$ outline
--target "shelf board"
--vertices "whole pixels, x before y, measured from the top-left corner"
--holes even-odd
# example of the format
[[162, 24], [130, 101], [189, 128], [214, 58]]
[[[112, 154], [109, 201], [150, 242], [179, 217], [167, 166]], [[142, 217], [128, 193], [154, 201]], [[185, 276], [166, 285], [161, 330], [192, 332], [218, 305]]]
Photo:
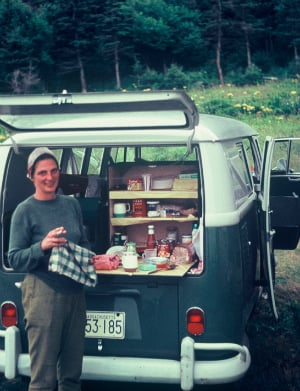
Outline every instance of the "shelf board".
[[166, 199], [164, 198], [171, 199], [197, 199], [198, 195], [197, 191], [193, 190], [164, 190], [142, 191], [126, 191], [121, 190], [117, 191], [110, 191], [109, 195], [110, 199], [118, 200], [123, 199], [121, 200], [128, 199]]
[[195, 217], [193, 216], [187, 217], [177, 216], [174, 216], [170, 217], [159, 217], [155, 218], [151, 217], [131, 217], [115, 218], [111, 218], [111, 222], [112, 226], [125, 226], [143, 224], [158, 222], [167, 221], [175, 221], [180, 223], [184, 222], [195, 221], [199, 220]]

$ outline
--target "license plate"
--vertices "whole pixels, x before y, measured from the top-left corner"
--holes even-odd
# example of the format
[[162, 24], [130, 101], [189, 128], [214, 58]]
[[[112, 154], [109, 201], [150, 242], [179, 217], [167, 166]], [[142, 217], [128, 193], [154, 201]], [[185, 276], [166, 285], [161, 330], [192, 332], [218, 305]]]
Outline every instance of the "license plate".
[[125, 312], [113, 312], [96, 311], [92, 312], [86, 312], [86, 317], [85, 338], [100, 338], [121, 339], [125, 338]]

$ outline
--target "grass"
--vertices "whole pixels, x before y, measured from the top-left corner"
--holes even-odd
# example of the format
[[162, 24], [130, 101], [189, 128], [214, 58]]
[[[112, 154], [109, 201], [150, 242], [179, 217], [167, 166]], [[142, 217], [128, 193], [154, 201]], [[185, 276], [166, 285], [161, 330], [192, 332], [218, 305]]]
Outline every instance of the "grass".
[[270, 390], [275, 391], [298, 391], [300, 388], [300, 303], [299, 299], [300, 285], [300, 247], [293, 251], [277, 251], [277, 258], [278, 261], [276, 269], [275, 297], [279, 316], [278, 322], [273, 319], [267, 299], [261, 299], [256, 307], [248, 326], [248, 332], [252, 362], [250, 369], [245, 378], [241, 380], [236, 389], [242, 391], [266, 391]]
[[258, 86], [240, 87], [229, 85], [202, 90], [190, 90], [189, 94], [195, 102], [200, 112], [233, 117], [245, 122], [258, 131], [261, 145], [267, 135], [274, 137], [295, 137], [299, 136], [300, 126], [297, 115], [300, 115], [300, 79], [287, 79], [282, 81], [270, 82]]

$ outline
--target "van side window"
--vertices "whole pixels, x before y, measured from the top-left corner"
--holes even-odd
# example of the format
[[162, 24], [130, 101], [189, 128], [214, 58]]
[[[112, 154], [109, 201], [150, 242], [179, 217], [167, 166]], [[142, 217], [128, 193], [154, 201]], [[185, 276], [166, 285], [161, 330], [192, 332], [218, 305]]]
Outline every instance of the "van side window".
[[300, 173], [300, 140], [298, 139], [290, 140], [286, 140], [277, 140], [274, 146], [274, 150], [272, 162], [272, 174], [285, 174], [289, 173], [298, 174]]
[[232, 182], [237, 207], [252, 193], [252, 182], [245, 151], [241, 142], [233, 145], [225, 145], [225, 151], [230, 170]]

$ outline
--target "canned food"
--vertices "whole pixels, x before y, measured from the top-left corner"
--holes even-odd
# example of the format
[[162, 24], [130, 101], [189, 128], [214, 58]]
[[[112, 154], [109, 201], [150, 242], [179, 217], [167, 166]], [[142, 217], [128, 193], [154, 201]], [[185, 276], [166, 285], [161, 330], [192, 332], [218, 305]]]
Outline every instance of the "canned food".
[[146, 217], [147, 213], [146, 202], [144, 199], [136, 199], [132, 201], [132, 216], [135, 217]]
[[157, 256], [160, 257], [164, 257], [169, 258], [171, 254], [170, 253], [170, 243], [164, 240], [160, 240], [158, 243], [157, 248]]

